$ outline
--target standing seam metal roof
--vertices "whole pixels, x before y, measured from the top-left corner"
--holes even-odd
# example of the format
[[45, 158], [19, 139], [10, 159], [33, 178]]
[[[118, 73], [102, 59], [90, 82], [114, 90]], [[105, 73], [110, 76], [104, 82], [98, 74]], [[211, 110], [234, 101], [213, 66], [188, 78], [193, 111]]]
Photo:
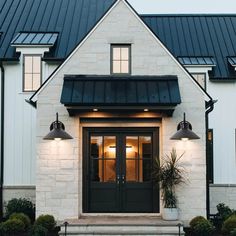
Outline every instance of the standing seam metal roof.
[[236, 79], [236, 74], [228, 64], [227, 56], [236, 56], [236, 15], [141, 15], [142, 18], [149, 27], [159, 38], [175, 57], [213, 57], [216, 62], [216, 66], [210, 75], [211, 78], [218, 79], [222, 78], [227, 79]]
[[[11, 42], [19, 32], [58, 32], [58, 37], [57, 42], [45, 56], [49, 59], [61, 60], [65, 59], [89, 32], [110, 7], [114, 4], [116, 0], [14, 0], [0, 0], [0, 32], [2, 32], [0, 39], [0, 60], [10, 60], [17, 59], [19, 55], [15, 54], [15, 48], [11, 46]], [[216, 66], [210, 76], [215, 79], [222, 78], [236, 79], [236, 73], [229, 63], [227, 57], [236, 57], [236, 14], [232, 15], [141, 15], [142, 19], [170, 51], [176, 57], [213, 57], [216, 62]]]
[[4, 32], [3, 33], [0, 39], [0, 59], [16, 59], [15, 48], [10, 45], [15, 36], [20, 32], [59, 32], [57, 46], [53, 47], [47, 57], [51, 57], [59, 59], [65, 59], [69, 54], [93, 27], [111, 6], [114, 4], [115, 0], [67, 0], [69, 1], [61, 0], [0, 0], [0, 32]]

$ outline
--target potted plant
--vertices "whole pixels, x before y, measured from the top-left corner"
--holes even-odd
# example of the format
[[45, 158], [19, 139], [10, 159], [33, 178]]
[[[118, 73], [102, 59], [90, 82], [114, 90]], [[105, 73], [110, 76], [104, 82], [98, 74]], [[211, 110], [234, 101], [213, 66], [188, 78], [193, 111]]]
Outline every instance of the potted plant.
[[159, 185], [162, 192], [162, 198], [164, 207], [163, 209], [162, 216], [164, 220], [177, 220], [178, 218], [177, 200], [176, 191], [176, 186], [180, 185], [180, 184], [185, 182], [184, 179], [183, 172], [184, 174], [184, 168], [180, 165], [180, 160], [184, 154], [184, 153], [178, 157], [177, 154], [176, 149], [173, 148], [170, 154], [171, 155], [165, 155], [162, 159], [162, 161], [159, 160], [159, 158], [155, 158], [154, 169], [154, 181]]

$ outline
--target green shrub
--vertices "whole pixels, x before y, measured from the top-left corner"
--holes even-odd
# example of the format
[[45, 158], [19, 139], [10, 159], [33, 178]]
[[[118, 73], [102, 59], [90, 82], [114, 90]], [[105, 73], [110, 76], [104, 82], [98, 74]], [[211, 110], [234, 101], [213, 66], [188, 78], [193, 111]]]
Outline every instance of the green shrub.
[[228, 236], [231, 232], [232, 231], [236, 228], [236, 215], [231, 215], [231, 216], [227, 218], [224, 222], [222, 226], [222, 231], [224, 234], [228, 234]]
[[25, 226], [23, 222], [21, 220], [17, 219], [10, 219], [8, 220], [3, 223], [2, 224], [2, 231], [4, 234], [5, 235], [9, 234], [20, 233], [24, 232], [25, 228]]
[[214, 230], [214, 228], [212, 224], [208, 220], [201, 216], [198, 216], [194, 218], [190, 221], [190, 225], [191, 231], [194, 235], [208, 236], [211, 235]]
[[40, 225], [47, 229], [49, 231], [55, 230], [54, 229], [56, 225], [56, 223], [54, 217], [51, 215], [42, 215], [38, 217], [35, 222], [35, 225]]
[[23, 213], [28, 216], [31, 220], [33, 222], [35, 218], [35, 206], [32, 202], [28, 200], [23, 198], [19, 198], [19, 199], [14, 198], [7, 203], [6, 208], [6, 218], [8, 218], [14, 213]]
[[203, 221], [203, 223], [206, 219], [202, 216], [196, 216], [198, 217], [194, 217], [190, 222], [190, 228], [194, 228], [195, 226], [196, 225]]
[[234, 210], [231, 209], [223, 203], [221, 203], [216, 206], [217, 208], [217, 215], [221, 217], [220, 218], [224, 221], [231, 215], [233, 214]]
[[29, 236], [47, 236], [48, 230], [44, 227], [40, 225], [34, 225], [30, 231], [29, 234]]
[[236, 228], [230, 232], [230, 235], [232, 236], [236, 236]]
[[31, 224], [29, 217], [23, 213], [13, 213], [10, 217], [10, 219], [16, 219], [20, 220], [24, 223], [25, 227], [25, 230], [28, 230]]

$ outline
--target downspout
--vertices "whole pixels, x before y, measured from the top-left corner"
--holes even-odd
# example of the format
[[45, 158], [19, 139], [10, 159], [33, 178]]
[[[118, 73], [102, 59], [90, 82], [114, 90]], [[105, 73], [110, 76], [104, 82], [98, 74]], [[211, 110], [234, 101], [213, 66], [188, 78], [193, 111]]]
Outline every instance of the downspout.
[[3, 187], [4, 169], [4, 112], [5, 88], [4, 90], [5, 84], [5, 71], [2, 63], [0, 60], [1, 74], [1, 147], [0, 166], [0, 221], [2, 221], [3, 217]]
[[217, 101], [218, 100], [213, 100], [211, 99], [210, 101], [206, 102], [205, 120], [206, 122], [206, 207], [207, 219], [209, 219], [210, 215], [210, 195], [209, 180], [210, 178], [208, 168], [208, 159], [209, 155], [207, 145], [208, 147], [208, 138], [209, 120], [209, 113], [213, 111], [214, 109], [214, 105]]

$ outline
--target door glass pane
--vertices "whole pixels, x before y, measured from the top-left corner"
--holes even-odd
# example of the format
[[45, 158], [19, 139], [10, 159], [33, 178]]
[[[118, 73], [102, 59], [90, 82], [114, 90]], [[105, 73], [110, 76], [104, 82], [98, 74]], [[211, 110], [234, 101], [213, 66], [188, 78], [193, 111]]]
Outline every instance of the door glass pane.
[[104, 182], [115, 182], [116, 180], [116, 161], [115, 159], [113, 160], [104, 160]]
[[91, 180], [95, 182], [103, 182], [103, 171], [102, 164], [103, 160], [99, 159], [92, 159], [91, 162]]
[[139, 177], [138, 174], [139, 167], [138, 158], [139, 154], [138, 151], [138, 136], [127, 136], [126, 139], [126, 181], [129, 182], [138, 182]]
[[116, 137], [114, 136], [104, 136], [104, 158], [111, 158], [115, 159], [116, 157]]
[[151, 136], [139, 136], [139, 152], [140, 156], [139, 175], [139, 180], [140, 182], [151, 181], [152, 163], [152, 140]]
[[91, 166], [90, 164], [91, 172], [91, 177], [92, 181], [99, 182], [115, 182], [116, 180], [116, 136], [91, 136], [90, 147], [90, 152], [91, 160], [90, 158]]
[[91, 157], [94, 158], [102, 158], [103, 154], [103, 137], [101, 136], [91, 136], [91, 140], [90, 149]]

